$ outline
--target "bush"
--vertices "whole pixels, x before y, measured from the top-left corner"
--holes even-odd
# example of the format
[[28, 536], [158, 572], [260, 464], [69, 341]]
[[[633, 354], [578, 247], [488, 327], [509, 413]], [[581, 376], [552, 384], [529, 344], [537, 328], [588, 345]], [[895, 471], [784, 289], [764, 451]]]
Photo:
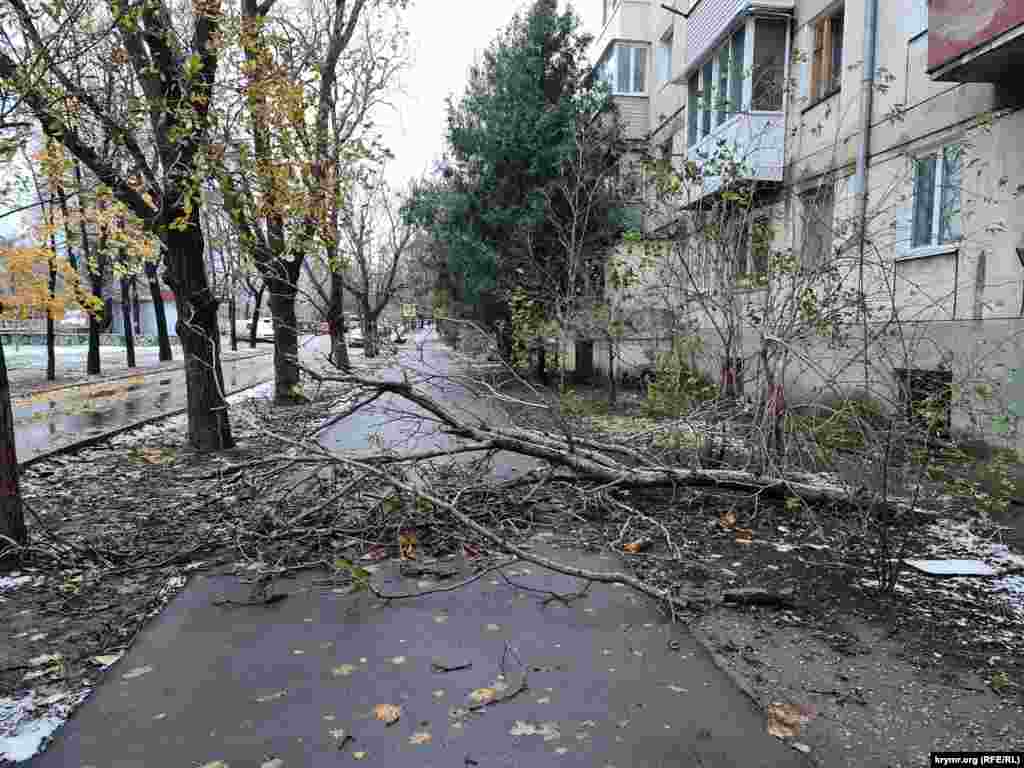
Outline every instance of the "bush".
[[700, 349], [700, 340], [694, 337], [674, 338], [671, 349], [657, 357], [654, 380], [649, 385], [645, 402], [645, 411], [652, 416], [680, 416], [717, 397], [717, 387], [708, 376], [692, 367], [691, 358]]
[[867, 447], [867, 434], [885, 429], [887, 425], [885, 410], [881, 403], [862, 392], [855, 392], [843, 398], [830, 398], [820, 401], [803, 414], [792, 414], [787, 417], [787, 432], [802, 434], [813, 440], [816, 445], [825, 450], [861, 450]]

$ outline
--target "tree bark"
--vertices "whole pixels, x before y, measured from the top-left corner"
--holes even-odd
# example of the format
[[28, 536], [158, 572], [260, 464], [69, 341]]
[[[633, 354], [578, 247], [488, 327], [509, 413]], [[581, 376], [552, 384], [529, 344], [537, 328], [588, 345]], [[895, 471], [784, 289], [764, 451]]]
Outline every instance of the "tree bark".
[[296, 280], [281, 280], [276, 278], [269, 281], [270, 298], [269, 303], [273, 315], [274, 333], [275, 402], [279, 404], [300, 402], [303, 398], [300, 391], [301, 383], [298, 362], [296, 313], [295, 308]]
[[377, 327], [377, 319], [376, 315], [371, 314], [369, 310], [368, 302], [364, 302], [362, 323], [362, 327], [364, 339], [364, 354], [367, 359], [376, 358], [379, 354], [380, 348]]
[[[47, 370], [46, 379], [49, 381], [55, 381], [55, 323], [52, 310], [48, 309], [46, 316], [47, 360]], [[51, 257], [49, 265], [48, 294], [51, 300], [54, 298], [56, 289], [56, 280], [57, 274], [55, 260]], [[51, 246], [53, 254], [57, 253], [51, 237]]]
[[230, 343], [232, 352], [237, 352], [238, 347], [237, 328], [237, 304], [236, 299], [233, 294], [229, 300]]
[[615, 406], [617, 399], [617, 382], [615, 374], [614, 361], [614, 343], [610, 338], [608, 341], [608, 365], [609, 387], [608, 398], [610, 406]]
[[[181, 343], [185, 364], [188, 410], [189, 442], [194, 448], [204, 451], [226, 449], [234, 446], [228, 415], [220, 357], [220, 336], [217, 318], [217, 300], [209, 288], [204, 259], [205, 244], [197, 209], [187, 212], [179, 205], [167, 203], [164, 214], [168, 222], [184, 220], [186, 227], [166, 227], [164, 238], [166, 249], [167, 281], [175, 294], [178, 319], [176, 330]], [[184, 197], [176, 191], [166, 199], [179, 200]]]
[[[89, 331], [88, 338], [87, 375], [99, 375], [101, 372], [100, 348], [100, 317], [95, 313], [89, 313]], [[95, 276], [92, 279], [92, 290], [94, 295], [102, 300], [102, 285], [97, 283]], [[106, 309], [104, 306], [104, 313]]]
[[263, 296], [266, 286], [264, 281], [256, 293], [254, 303], [254, 307], [249, 330], [249, 340], [251, 348], [255, 348], [257, 343], [257, 327], [260, 316]]
[[136, 364], [133, 327], [132, 322], [130, 281], [128, 277], [123, 277], [120, 279], [121, 287], [121, 295], [122, 315], [125, 338], [127, 367], [134, 368]]
[[344, 288], [341, 276], [332, 271], [330, 302], [327, 318], [330, 336], [330, 360], [332, 365], [347, 372], [351, 367], [345, 335], [346, 328], [344, 314]]
[[[18, 465], [16, 453], [13, 415], [11, 406], [10, 389], [1, 335], [0, 338], [0, 535], [20, 545], [27, 544], [28, 535], [24, 520], [24, 510], [20, 494]], [[6, 540], [0, 538], [0, 550], [4, 549], [10, 544]]]
[[156, 264], [146, 263], [145, 268], [154, 309], [157, 329], [160, 362], [171, 361], [173, 357], [169, 337], [165, 311], [157, 271]]

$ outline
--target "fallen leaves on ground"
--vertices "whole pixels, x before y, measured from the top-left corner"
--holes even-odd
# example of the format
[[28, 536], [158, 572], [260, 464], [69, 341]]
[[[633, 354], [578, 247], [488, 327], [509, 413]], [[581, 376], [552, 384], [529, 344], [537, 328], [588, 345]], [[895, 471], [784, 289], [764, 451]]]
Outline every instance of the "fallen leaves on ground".
[[287, 690], [281, 690], [276, 692], [258, 697], [256, 699], [257, 703], [264, 703], [279, 699], [287, 695]]
[[345, 663], [333, 668], [332, 675], [336, 677], [342, 676], [342, 677], [351, 675], [356, 669], [355, 665]]
[[783, 739], [796, 737], [799, 733], [801, 725], [809, 721], [813, 715], [812, 710], [797, 705], [774, 702], [767, 707], [768, 723], [768, 733], [778, 738]]
[[400, 719], [402, 712], [401, 706], [390, 704], [379, 704], [374, 709], [374, 714], [377, 719], [383, 722], [387, 725], [392, 725]]
[[409, 743], [413, 745], [422, 745], [430, 743], [432, 740], [432, 735], [428, 732], [416, 732], [409, 737]]
[[417, 542], [416, 533], [409, 531], [399, 533], [399, 551], [401, 560], [416, 560], [416, 552]]
[[510, 728], [509, 734], [513, 736], [521, 736], [538, 735], [543, 737], [544, 741], [551, 741], [560, 739], [560, 732], [558, 723], [554, 722], [533, 723], [517, 720], [511, 730]]
[[734, 511], [730, 510], [721, 514], [719, 517], [719, 522], [722, 528], [726, 529], [730, 529], [734, 528], [737, 522], [737, 517]]
[[493, 688], [484, 687], [472, 691], [469, 695], [469, 699], [475, 704], [486, 704], [491, 702], [497, 697], [497, 691]]
[[753, 537], [753, 530], [748, 528], [734, 528], [735, 538], [737, 543], [749, 544], [752, 543]]
[[357, 751], [352, 754], [352, 757], [356, 760], [364, 760], [367, 756], [367, 752], [363, 751]]
[[634, 541], [626, 543], [623, 547], [624, 551], [634, 554], [642, 552], [649, 548], [653, 542], [649, 539], [639, 539]]
[[133, 679], [145, 675], [153, 670], [153, 666], [142, 666], [131, 670], [121, 675], [123, 679]]

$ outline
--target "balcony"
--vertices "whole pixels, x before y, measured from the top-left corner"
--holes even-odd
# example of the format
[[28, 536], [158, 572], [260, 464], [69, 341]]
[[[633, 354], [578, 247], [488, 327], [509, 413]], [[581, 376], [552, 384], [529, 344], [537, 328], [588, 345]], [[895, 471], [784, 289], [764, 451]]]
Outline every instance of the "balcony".
[[1024, 4], [1017, 0], [988, 0], [979, 3], [975, 0], [930, 0], [929, 7], [928, 46], [928, 72], [934, 81], [1009, 83], [1019, 78], [1018, 70], [1024, 62]]
[[[785, 133], [784, 111], [759, 111], [735, 114], [687, 150], [687, 159], [701, 165], [718, 155], [720, 146], [730, 148], [741, 167], [739, 175], [743, 179], [770, 182], [781, 182], [783, 178]], [[721, 176], [709, 176], [704, 177], [701, 196], [712, 194], [721, 187]]]
[[795, 0], [697, 0], [692, 4], [687, 26], [687, 49], [685, 69], [690, 70], [698, 65], [736, 24], [737, 19], [743, 16], [753, 15], [760, 11], [767, 12], [792, 12], [795, 6]]

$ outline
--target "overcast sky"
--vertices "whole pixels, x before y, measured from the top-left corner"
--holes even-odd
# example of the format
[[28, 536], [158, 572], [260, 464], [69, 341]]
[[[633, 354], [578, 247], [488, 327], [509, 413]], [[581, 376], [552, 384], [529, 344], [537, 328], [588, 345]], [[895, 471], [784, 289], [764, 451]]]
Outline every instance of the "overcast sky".
[[[382, 110], [376, 122], [384, 127], [384, 141], [396, 155], [387, 176], [393, 185], [404, 186], [410, 178], [419, 178], [443, 152], [445, 129], [445, 98], [452, 93], [457, 98], [463, 93], [468, 70], [475, 58], [511, 20], [516, 11], [527, 6], [525, 0], [414, 0], [406, 15], [406, 23], [411, 35], [414, 59], [413, 67], [404, 76], [404, 93], [394, 96], [395, 110]], [[595, 22], [599, 19], [601, 0], [578, 0], [573, 4], [588, 31], [596, 33]]]

